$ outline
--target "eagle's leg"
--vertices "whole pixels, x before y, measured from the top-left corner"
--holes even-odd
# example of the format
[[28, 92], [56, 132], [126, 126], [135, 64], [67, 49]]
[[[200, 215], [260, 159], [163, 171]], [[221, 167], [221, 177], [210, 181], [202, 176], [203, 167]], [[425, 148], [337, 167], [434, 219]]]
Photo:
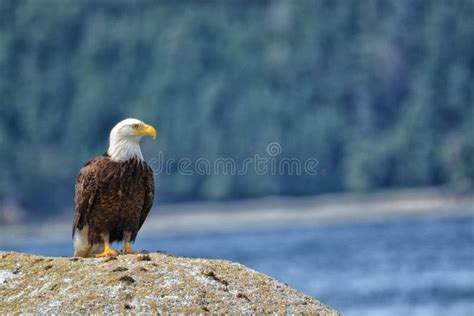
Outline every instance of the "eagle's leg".
[[101, 253], [96, 255], [96, 257], [107, 257], [111, 256], [114, 257], [118, 255], [118, 253], [110, 247], [109, 241], [108, 234], [106, 235], [102, 235], [102, 237], [104, 245], [104, 251]]
[[131, 233], [126, 231], [125, 233], [124, 231], [124, 246], [122, 252], [124, 254], [135, 254], [136, 252], [132, 249], [130, 244], [132, 235]]
[[136, 253], [131, 247], [129, 242], [125, 242], [124, 244], [123, 253], [126, 254], [134, 254]]

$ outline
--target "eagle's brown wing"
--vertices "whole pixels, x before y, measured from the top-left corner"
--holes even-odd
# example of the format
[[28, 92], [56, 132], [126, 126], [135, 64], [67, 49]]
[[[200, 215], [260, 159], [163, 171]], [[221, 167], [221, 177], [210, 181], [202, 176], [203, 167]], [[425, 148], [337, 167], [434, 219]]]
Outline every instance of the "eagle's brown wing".
[[82, 167], [77, 177], [75, 188], [75, 200], [74, 219], [72, 231], [73, 238], [77, 228], [80, 230], [87, 224], [90, 211], [95, 199], [98, 186], [98, 178], [96, 166], [98, 159], [94, 159]]
[[146, 163], [145, 175], [144, 180], [145, 192], [145, 196], [144, 203], [140, 216], [140, 221], [138, 229], [139, 230], [142, 226], [153, 204], [154, 196], [154, 182], [153, 171]]

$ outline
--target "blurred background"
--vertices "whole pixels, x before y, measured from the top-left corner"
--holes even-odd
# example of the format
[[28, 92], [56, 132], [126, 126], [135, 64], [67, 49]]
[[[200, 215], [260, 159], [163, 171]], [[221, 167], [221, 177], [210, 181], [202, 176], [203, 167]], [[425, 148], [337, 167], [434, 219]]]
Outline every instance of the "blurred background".
[[[109, 130], [120, 120], [134, 116], [158, 128], [158, 142], [141, 141], [145, 158], [155, 164], [167, 163], [166, 173], [156, 169], [156, 206], [136, 245], [145, 250], [166, 250], [178, 255], [230, 259], [247, 265], [318, 298], [347, 315], [433, 315], [473, 315], [474, 304], [474, 204], [474, 0], [445, 1], [391, 0], [344, 1], [327, 0], [221, 1], [146, 1], [0, 0], [0, 250], [26, 251], [46, 255], [72, 255], [70, 232], [75, 177], [83, 163], [107, 151]], [[215, 161], [230, 158], [238, 167], [256, 155], [276, 160], [317, 161], [315, 172], [258, 172], [252, 167], [241, 174], [181, 172], [179, 159]], [[279, 144], [277, 155], [268, 152], [268, 144]]]

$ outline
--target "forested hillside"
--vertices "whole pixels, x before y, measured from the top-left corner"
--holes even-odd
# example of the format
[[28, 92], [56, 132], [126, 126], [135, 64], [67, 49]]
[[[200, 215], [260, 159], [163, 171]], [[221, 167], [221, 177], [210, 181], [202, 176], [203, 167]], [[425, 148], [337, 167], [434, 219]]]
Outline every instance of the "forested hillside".
[[72, 206], [74, 179], [82, 164], [107, 150], [108, 132], [121, 118], [136, 117], [155, 126], [160, 133], [157, 144], [148, 139], [141, 142], [148, 161], [163, 152], [163, 159], [233, 158], [239, 163], [256, 154], [265, 155], [268, 142], [279, 142], [282, 151], [278, 158], [317, 159], [320, 173], [295, 175], [247, 172], [239, 175], [211, 174], [182, 175], [172, 162], [170, 172], [156, 175], [158, 202], [204, 199], [235, 199], [268, 195], [308, 195], [331, 192], [439, 185], [466, 186], [474, 182], [474, 1], [430, 1], [412, 0], [390, 1], [323, 0], [289, 1], [144, 1], [0, 0], [0, 202], [18, 205], [37, 214], [55, 213]]

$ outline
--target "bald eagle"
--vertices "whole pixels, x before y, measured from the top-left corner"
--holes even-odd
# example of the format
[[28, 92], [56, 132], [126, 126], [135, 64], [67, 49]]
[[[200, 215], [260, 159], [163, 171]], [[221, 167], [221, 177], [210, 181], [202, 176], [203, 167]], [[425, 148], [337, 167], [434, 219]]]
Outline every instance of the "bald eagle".
[[154, 195], [154, 185], [153, 172], [149, 166], [143, 159], [139, 143], [140, 139], [146, 135], [156, 138], [156, 131], [152, 126], [148, 125], [137, 119], [125, 119], [117, 124], [110, 132], [109, 147], [106, 153], [88, 162], [81, 168], [76, 180], [75, 191], [75, 203], [73, 229], [72, 235], [74, 242], [74, 256], [83, 257], [97, 256], [96, 257], [116, 256], [117, 252], [110, 247], [110, 243], [124, 241], [123, 253], [133, 253], [130, 244], [134, 241], [152, 206]]

